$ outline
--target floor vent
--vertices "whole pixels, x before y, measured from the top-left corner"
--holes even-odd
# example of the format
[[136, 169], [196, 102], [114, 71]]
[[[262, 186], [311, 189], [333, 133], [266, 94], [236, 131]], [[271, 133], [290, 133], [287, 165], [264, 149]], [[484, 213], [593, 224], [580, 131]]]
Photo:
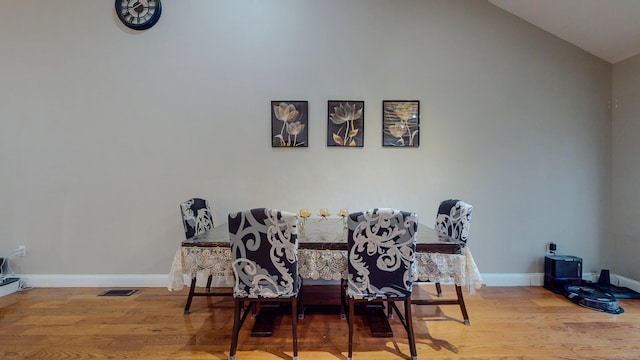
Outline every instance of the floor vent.
[[129, 296], [137, 292], [139, 290], [135, 289], [125, 289], [121, 290], [107, 290], [102, 292], [97, 296]]

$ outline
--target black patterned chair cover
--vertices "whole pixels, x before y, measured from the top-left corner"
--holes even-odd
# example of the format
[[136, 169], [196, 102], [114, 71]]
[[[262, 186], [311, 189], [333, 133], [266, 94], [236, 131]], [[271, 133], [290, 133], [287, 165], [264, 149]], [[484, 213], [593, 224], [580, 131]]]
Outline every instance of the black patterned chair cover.
[[234, 296], [251, 298], [260, 297], [273, 297], [296, 296], [299, 283], [297, 261], [297, 215], [266, 208], [260, 208], [247, 211], [230, 214], [228, 220], [232, 260], [232, 266], [234, 274]]
[[[411, 311], [412, 279], [412, 270], [414, 266], [416, 245], [416, 234], [418, 226], [418, 219], [415, 213], [386, 208], [378, 208], [363, 212], [350, 213], [348, 220], [348, 276], [343, 295], [343, 305], [348, 297], [349, 311], [349, 350], [348, 359], [352, 359], [354, 303], [380, 300], [386, 302], [390, 313], [394, 309], [407, 332], [412, 359], [417, 359], [417, 355], [413, 331]], [[404, 302], [404, 316], [399, 310], [395, 303], [397, 301]]]
[[[228, 221], [233, 273], [234, 277], [233, 295], [235, 304], [234, 311], [234, 322], [231, 349], [229, 355], [230, 360], [235, 359], [239, 331], [249, 311], [262, 302], [271, 302], [286, 301], [291, 304], [291, 315], [292, 321], [294, 360], [297, 360], [297, 326], [299, 293], [302, 282], [298, 275], [298, 262], [297, 215], [290, 213], [268, 208], [258, 208], [251, 210], [229, 214]], [[249, 305], [245, 310], [243, 301], [249, 301]]]
[[186, 238], [188, 239], [205, 232], [213, 227], [213, 217], [207, 200], [199, 198], [192, 198], [180, 204], [180, 206]]
[[450, 199], [441, 202], [436, 216], [435, 229], [437, 233], [449, 236], [466, 244], [468, 238], [472, 213], [473, 207], [470, 205], [458, 199]]
[[349, 215], [348, 226], [348, 272], [347, 295], [352, 298], [401, 298], [410, 296], [412, 289], [412, 280], [411, 271], [415, 258], [415, 236], [417, 229], [417, 215], [393, 209], [374, 209], [366, 212], [358, 212]]

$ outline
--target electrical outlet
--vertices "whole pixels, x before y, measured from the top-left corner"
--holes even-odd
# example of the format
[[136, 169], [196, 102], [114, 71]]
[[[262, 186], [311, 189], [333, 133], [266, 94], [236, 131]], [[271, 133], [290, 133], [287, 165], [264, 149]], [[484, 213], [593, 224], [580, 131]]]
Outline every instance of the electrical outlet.
[[25, 245], [22, 245], [18, 247], [16, 251], [20, 257], [24, 257], [26, 254], [26, 249]]

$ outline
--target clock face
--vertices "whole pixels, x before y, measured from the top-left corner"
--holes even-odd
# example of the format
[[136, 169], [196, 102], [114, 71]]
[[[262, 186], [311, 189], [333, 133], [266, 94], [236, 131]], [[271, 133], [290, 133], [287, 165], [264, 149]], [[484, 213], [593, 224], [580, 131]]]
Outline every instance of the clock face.
[[115, 0], [115, 10], [120, 20], [128, 27], [135, 30], [144, 30], [150, 28], [159, 20], [161, 13], [161, 4], [160, 0]]

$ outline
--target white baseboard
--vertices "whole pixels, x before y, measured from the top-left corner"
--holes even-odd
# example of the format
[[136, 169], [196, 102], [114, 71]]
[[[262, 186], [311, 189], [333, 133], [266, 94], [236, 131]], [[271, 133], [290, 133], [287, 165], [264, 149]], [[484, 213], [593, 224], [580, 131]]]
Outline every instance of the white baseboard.
[[101, 288], [118, 287], [167, 287], [168, 283], [168, 275], [164, 274], [111, 274], [107, 275], [95, 274], [77, 275], [73, 274], [24, 274], [19, 276], [26, 282], [27, 286], [36, 288], [45, 287], [97, 287]]
[[624, 277], [619, 275], [614, 274], [610, 274], [610, 281], [611, 285], [622, 287], [626, 287], [637, 292], [640, 292], [640, 282], [635, 280]]
[[499, 273], [489, 273], [487, 274], [482, 274], [483, 283], [487, 286], [542, 286], [543, 274], [517, 273], [513, 274]]
[[[18, 276], [25, 282], [27, 286], [36, 288], [41, 287], [168, 287], [168, 274], [141, 274], [77, 275], [64, 274], [56, 275], [22, 274]], [[485, 286], [543, 286], [544, 273], [514, 273], [508, 274], [496, 273], [481, 274]], [[616, 286], [627, 287], [635, 291], [640, 292], [640, 282], [635, 280], [614, 274], [610, 275], [611, 284]], [[583, 280], [593, 281], [597, 281], [597, 274], [583, 274]], [[197, 284], [201, 285], [200, 280]], [[188, 281], [184, 282], [188, 285]]]
[[[488, 274], [482, 274], [483, 282], [486, 286], [543, 286], [544, 282], [544, 273], [526, 273], [516, 274], [490, 273]], [[597, 281], [597, 274], [587, 273], [582, 276], [583, 280], [590, 281]]]
[[[483, 282], [486, 286], [543, 286], [544, 282], [544, 273], [523, 273], [521, 274], [482, 274]], [[622, 287], [626, 287], [637, 292], [640, 292], [640, 281], [638, 281], [611, 273], [610, 276], [610, 281], [611, 285]], [[582, 276], [583, 280], [597, 282], [598, 278], [598, 273], [587, 273]]]

